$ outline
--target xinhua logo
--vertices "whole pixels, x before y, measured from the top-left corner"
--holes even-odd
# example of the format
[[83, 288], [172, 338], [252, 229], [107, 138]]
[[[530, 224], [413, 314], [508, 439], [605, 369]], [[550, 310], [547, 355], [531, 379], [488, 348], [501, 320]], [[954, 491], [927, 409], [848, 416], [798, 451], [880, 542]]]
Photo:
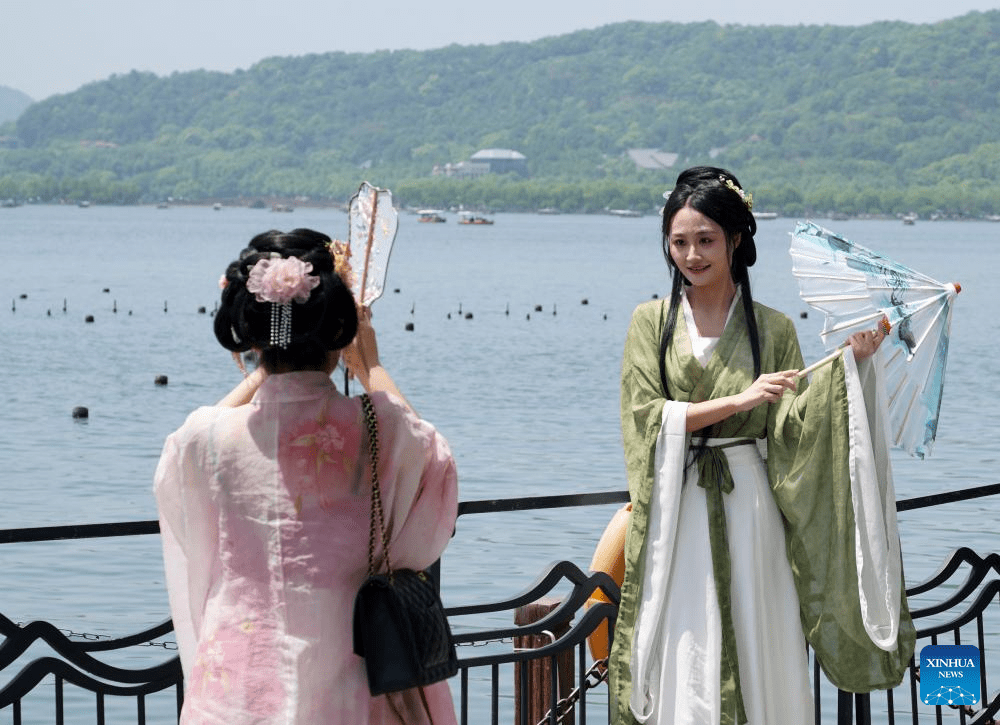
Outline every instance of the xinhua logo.
[[947, 706], [974, 705], [980, 701], [980, 653], [978, 647], [970, 645], [928, 645], [921, 650], [920, 661], [920, 698], [925, 705]]

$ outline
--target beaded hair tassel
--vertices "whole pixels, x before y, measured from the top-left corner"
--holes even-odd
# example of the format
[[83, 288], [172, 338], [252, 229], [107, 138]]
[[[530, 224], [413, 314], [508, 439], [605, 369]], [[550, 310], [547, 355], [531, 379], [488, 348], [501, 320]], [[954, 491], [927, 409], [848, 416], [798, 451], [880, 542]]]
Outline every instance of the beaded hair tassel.
[[292, 321], [292, 302], [285, 303], [271, 303], [270, 338], [270, 342], [271, 346], [276, 346], [286, 350], [291, 341]]

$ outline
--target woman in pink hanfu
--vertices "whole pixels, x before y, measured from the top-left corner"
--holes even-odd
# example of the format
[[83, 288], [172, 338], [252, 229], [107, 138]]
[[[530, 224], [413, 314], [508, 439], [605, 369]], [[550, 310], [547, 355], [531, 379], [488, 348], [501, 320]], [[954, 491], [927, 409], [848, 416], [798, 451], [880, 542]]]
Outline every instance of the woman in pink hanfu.
[[[155, 477], [169, 598], [185, 679], [184, 724], [449, 725], [456, 721], [448, 682], [376, 697], [370, 696], [362, 660], [352, 652], [353, 599], [367, 573], [371, 480], [361, 400], [340, 394], [329, 377], [343, 351], [346, 366], [371, 396], [378, 420], [380, 450], [379, 477], [390, 535], [391, 563], [398, 568], [426, 568], [440, 557], [453, 531], [458, 504], [455, 465], [446, 440], [413, 411], [379, 361], [377, 345], [367, 309], [358, 314], [351, 294], [335, 270], [327, 236], [305, 229], [259, 234], [226, 271], [214, 332], [222, 345], [235, 353], [257, 349], [262, 364], [217, 405], [194, 410], [180, 429], [167, 438]], [[379, 543], [375, 554], [380, 562], [386, 556]]]

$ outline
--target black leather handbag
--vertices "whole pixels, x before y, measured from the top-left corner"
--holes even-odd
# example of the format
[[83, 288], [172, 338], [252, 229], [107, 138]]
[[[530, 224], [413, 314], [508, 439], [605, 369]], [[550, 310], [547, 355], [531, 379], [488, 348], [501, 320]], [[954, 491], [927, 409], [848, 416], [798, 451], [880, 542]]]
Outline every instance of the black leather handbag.
[[[353, 640], [355, 653], [364, 658], [370, 693], [376, 695], [430, 684], [455, 675], [458, 670], [457, 653], [436, 583], [427, 572], [407, 569], [392, 569], [389, 557], [389, 540], [385, 526], [377, 473], [378, 447], [377, 420], [369, 397], [363, 394], [362, 403], [366, 419], [372, 471], [372, 502], [369, 537], [368, 576], [355, 598], [353, 617]], [[374, 553], [376, 529], [380, 531], [385, 561], [385, 573], [375, 573]]]

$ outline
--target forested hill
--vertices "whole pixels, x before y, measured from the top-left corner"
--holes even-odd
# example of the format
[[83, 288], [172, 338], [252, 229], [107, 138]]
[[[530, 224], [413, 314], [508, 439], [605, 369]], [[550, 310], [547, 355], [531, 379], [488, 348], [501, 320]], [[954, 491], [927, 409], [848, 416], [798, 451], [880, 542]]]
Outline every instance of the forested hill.
[[[732, 168], [764, 206], [792, 213], [811, 208], [880, 213], [908, 210], [976, 214], [1000, 212], [998, 115], [1000, 74], [1000, 11], [987, 11], [929, 25], [884, 22], [856, 27], [821, 26], [771, 27], [629, 22], [532, 42], [360, 54], [333, 53], [270, 59], [231, 74], [197, 71], [162, 77], [133, 71], [29, 106], [12, 129], [18, 148], [0, 148], [0, 198], [37, 187], [38, 194], [68, 193], [85, 179], [127, 201], [175, 196], [199, 198], [278, 194], [344, 198], [362, 177], [401, 190], [411, 202], [478, 200], [508, 207], [555, 205], [584, 209], [623, 201], [651, 207], [682, 166], [709, 161]], [[482, 148], [512, 148], [527, 156], [528, 177], [457, 182], [429, 177], [433, 165], [460, 162]], [[641, 147], [679, 154], [675, 166], [661, 171], [639, 170], [626, 152]]]

